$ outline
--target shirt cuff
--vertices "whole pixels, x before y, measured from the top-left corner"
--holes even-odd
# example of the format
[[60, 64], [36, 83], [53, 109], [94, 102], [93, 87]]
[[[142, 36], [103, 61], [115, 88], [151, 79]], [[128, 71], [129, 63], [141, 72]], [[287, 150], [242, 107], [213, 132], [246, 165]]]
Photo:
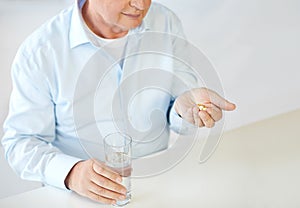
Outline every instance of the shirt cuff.
[[194, 125], [185, 120], [179, 116], [176, 111], [174, 105], [173, 105], [170, 111], [169, 116], [170, 125], [170, 129], [176, 132], [177, 133], [182, 134], [184, 135], [193, 133], [195, 129], [197, 129], [198, 128]]
[[63, 154], [57, 154], [50, 162], [46, 169], [45, 174], [45, 181], [47, 185], [55, 186], [55, 187], [63, 189], [68, 190], [65, 185], [65, 179], [72, 168], [77, 162], [82, 161], [82, 159]]

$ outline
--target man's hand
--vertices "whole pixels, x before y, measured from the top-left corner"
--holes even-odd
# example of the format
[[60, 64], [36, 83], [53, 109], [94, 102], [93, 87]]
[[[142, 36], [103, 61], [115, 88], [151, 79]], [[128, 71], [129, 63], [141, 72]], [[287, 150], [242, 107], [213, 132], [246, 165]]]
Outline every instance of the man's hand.
[[195, 125], [200, 127], [205, 126], [209, 128], [213, 127], [217, 121], [219, 121], [222, 117], [222, 110], [231, 111], [236, 108], [235, 104], [228, 101], [223, 98], [215, 92], [206, 88], [195, 88], [180, 95], [176, 100], [174, 105], [176, 111], [182, 118], [191, 123]]
[[87, 197], [95, 201], [100, 202], [106, 204], [115, 204], [117, 200], [124, 200], [126, 193], [126, 188], [120, 184], [122, 180], [122, 178], [119, 174], [108, 168], [108, 167], [94, 159], [90, 159], [85, 161], [81, 161], [74, 165], [65, 180], [66, 187], [80, 195]]

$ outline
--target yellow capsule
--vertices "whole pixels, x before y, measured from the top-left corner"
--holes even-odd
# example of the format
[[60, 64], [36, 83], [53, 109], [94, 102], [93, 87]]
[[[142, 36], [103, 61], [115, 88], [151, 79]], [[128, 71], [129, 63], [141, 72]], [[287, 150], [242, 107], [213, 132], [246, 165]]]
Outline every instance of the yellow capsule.
[[207, 108], [205, 105], [201, 104], [197, 104], [198, 107], [200, 111], [205, 111]]

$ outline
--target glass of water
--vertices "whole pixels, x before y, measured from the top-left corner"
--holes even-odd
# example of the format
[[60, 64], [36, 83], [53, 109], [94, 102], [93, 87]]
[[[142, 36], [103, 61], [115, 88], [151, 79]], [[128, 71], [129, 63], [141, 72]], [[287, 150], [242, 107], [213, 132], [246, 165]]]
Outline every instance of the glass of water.
[[121, 200], [117, 201], [116, 205], [119, 206], [123, 206], [129, 203], [131, 199], [131, 157], [132, 139], [131, 137], [127, 135], [120, 132], [116, 132], [118, 133], [113, 133], [108, 135], [104, 138], [105, 160], [106, 165], [111, 168], [122, 176], [122, 182], [121, 184], [127, 189], [126, 198], [125, 200]]

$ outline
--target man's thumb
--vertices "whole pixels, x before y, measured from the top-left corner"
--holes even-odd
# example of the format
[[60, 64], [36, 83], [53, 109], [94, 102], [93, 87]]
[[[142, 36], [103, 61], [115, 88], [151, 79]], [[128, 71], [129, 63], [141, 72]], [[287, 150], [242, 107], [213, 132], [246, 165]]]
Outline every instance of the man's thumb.
[[209, 94], [211, 102], [220, 108], [227, 111], [231, 111], [236, 109], [236, 105], [225, 99], [215, 92], [211, 91]]

